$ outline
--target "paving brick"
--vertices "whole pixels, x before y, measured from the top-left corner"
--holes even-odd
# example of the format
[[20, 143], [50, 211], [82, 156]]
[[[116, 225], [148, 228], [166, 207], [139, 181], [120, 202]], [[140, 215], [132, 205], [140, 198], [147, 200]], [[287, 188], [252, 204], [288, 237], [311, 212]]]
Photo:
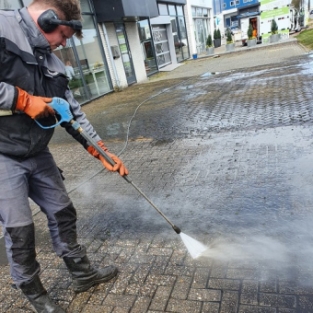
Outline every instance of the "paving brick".
[[202, 313], [219, 313], [220, 305], [220, 303], [216, 302], [204, 302], [203, 305], [201, 312]]
[[136, 296], [126, 295], [119, 295], [109, 294], [105, 299], [102, 304], [104, 306], [113, 307], [115, 308], [116, 307], [127, 310], [130, 310], [134, 304], [136, 300]]
[[222, 279], [218, 279], [210, 278], [209, 281], [208, 287], [214, 289], [239, 290], [241, 282], [240, 280]]
[[193, 267], [183, 266], [168, 265], [166, 269], [164, 274], [170, 275], [187, 276], [193, 276], [194, 274], [195, 269]]
[[298, 302], [299, 300], [299, 306], [298, 311], [303, 312], [313, 312], [313, 296], [311, 295], [309, 296], [300, 296]]
[[294, 296], [286, 295], [268, 294], [260, 293], [259, 298], [259, 304], [265, 306], [276, 306], [286, 308], [295, 308], [296, 306], [296, 297]]
[[240, 305], [238, 313], [277, 313], [277, 312], [276, 308], [266, 308], [258, 306]]
[[195, 301], [182, 300], [170, 299], [170, 300], [167, 306], [166, 310], [171, 312], [184, 313], [197, 313], [201, 311], [201, 302]]
[[136, 301], [130, 312], [131, 313], [138, 313], [147, 312], [148, 310], [148, 308], [151, 302], [151, 298], [149, 297], [145, 297], [139, 296], [141, 297], [137, 297]]
[[114, 308], [112, 307], [103, 306], [97, 305], [86, 305], [81, 312], [84, 313], [112, 313]]
[[172, 292], [172, 287], [160, 286], [159, 286], [150, 305], [149, 309], [152, 310], [162, 310], [164, 311], [167, 304], [169, 300], [171, 292]]
[[220, 301], [221, 299], [221, 292], [220, 290], [206, 289], [195, 289], [191, 288], [189, 292], [188, 298], [189, 300], [206, 301]]
[[268, 280], [266, 281], [261, 281], [260, 284], [260, 292], [267, 293], [273, 293], [277, 292], [277, 284], [276, 280]]
[[204, 268], [197, 268], [195, 272], [192, 284], [192, 288], [206, 288], [207, 286], [208, 279], [209, 275], [209, 270]]
[[254, 281], [244, 280], [242, 284], [242, 288], [240, 298], [240, 302], [241, 304], [250, 305], [258, 305], [258, 281]]
[[210, 279], [211, 277], [214, 278], [226, 278], [227, 271], [227, 267], [217, 265], [216, 267], [216, 265], [211, 269], [210, 274]]
[[227, 278], [232, 279], [258, 279], [258, 274], [255, 270], [251, 269], [232, 269], [232, 268], [227, 270]]
[[165, 275], [148, 275], [147, 280], [146, 278], [146, 283], [151, 283], [160, 286], [173, 286], [176, 280], [176, 278], [175, 276]]
[[192, 280], [192, 278], [188, 276], [182, 276], [178, 277], [173, 289], [171, 296], [171, 297], [175, 299], [179, 299], [186, 300], [189, 292]]

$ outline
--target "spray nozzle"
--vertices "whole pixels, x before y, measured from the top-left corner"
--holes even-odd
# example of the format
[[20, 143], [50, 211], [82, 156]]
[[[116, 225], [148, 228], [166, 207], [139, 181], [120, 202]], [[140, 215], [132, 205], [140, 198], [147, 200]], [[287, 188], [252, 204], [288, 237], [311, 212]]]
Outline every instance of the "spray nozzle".
[[180, 228], [175, 225], [172, 226], [172, 227], [177, 234], [180, 234], [181, 232]]

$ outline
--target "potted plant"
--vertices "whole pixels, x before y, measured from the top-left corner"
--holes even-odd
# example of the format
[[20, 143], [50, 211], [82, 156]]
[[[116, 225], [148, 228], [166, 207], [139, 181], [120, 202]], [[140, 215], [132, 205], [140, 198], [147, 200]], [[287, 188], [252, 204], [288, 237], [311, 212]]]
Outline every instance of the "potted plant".
[[230, 29], [228, 27], [226, 30], [225, 36], [226, 34], [226, 51], [233, 51], [234, 49], [235, 45], [232, 38], [232, 33]]
[[256, 37], [253, 36], [253, 31], [252, 24], [249, 24], [248, 30], [247, 33], [248, 38], [247, 42], [247, 46], [250, 47], [255, 46], [256, 44]]
[[215, 29], [214, 32], [213, 37], [214, 35], [214, 47], [216, 48], [221, 46], [221, 34], [219, 29]]
[[210, 33], [207, 38], [206, 44], [207, 52], [208, 55], [214, 54], [214, 48], [213, 46], [212, 37]]
[[270, 43], [278, 42], [279, 41], [278, 26], [274, 18], [273, 18], [271, 22], [271, 30]]

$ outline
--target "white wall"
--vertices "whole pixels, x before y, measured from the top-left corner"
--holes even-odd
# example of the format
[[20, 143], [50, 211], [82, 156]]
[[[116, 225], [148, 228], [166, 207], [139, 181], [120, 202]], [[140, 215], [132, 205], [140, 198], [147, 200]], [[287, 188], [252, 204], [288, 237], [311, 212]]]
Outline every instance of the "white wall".
[[189, 44], [189, 48], [190, 56], [198, 52], [197, 51], [195, 36], [195, 29], [193, 21], [190, 1], [187, 1], [187, 3], [184, 7], [185, 22], [186, 22], [187, 35]]
[[[114, 89], [123, 89], [129, 86], [128, 85], [123, 64], [121, 57], [113, 59], [111, 53], [111, 46], [118, 46], [119, 53], [120, 52], [115, 28], [113, 23], [105, 23], [105, 28], [107, 36], [105, 36], [105, 32], [102, 27], [102, 25], [99, 26], [99, 29], [106, 57], [113, 86]], [[145, 70], [144, 61], [144, 57], [141, 46], [136, 22], [129, 23], [125, 23], [125, 28], [128, 38], [129, 45], [132, 57], [132, 60], [136, 77], [137, 83], [147, 80], [147, 75]]]
[[133, 64], [137, 82], [142, 82], [147, 80], [147, 76], [144, 63], [145, 58], [143, 53], [138, 31], [137, 23], [133, 22], [131, 23], [125, 23], [125, 27], [128, 39], [132, 57]]
[[101, 24], [99, 28], [102, 42], [106, 57], [113, 86], [114, 89], [122, 89], [128, 87], [128, 85], [121, 57], [116, 59], [111, 58], [111, 52], [108, 50], [114, 45], [118, 46], [118, 42], [115, 29], [113, 23], [105, 23], [104, 27], [105, 26], [107, 37], [105, 35], [102, 28]]

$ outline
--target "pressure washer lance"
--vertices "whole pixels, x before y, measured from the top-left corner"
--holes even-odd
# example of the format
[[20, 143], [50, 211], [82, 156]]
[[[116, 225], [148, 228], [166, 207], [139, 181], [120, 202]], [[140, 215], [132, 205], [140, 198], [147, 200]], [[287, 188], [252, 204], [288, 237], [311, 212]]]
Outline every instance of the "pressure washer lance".
[[[82, 137], [94, 148], [97, 150], [99, 154], [105, 158], [107, 162], [109, 162], [113, 167], [116, 163], [99, 147], [97, 143], [92, 137], [88, 135], [79, 123], [73, 119], [73, 116], [70, 110], [69, 103], [61, 98], [54, 97], [49, 105], [54, 109], [59, 116], [58, 122], [56, 124], [49, 126], [44, 126], [35, 120], [38, 125], [43, 128], [46, 129], [55, 127], [63, 122], [69, 122], [74, 129], [79, 132]], [[171, 226], [177, 234], [180, 234], [181, 232], [180, 228], [173, 224], [161, 211], [144, 193], [137, 185], [133, 183], [127, 175], [121, 176], [136, 189], [148, 202], [152, 206]]]

